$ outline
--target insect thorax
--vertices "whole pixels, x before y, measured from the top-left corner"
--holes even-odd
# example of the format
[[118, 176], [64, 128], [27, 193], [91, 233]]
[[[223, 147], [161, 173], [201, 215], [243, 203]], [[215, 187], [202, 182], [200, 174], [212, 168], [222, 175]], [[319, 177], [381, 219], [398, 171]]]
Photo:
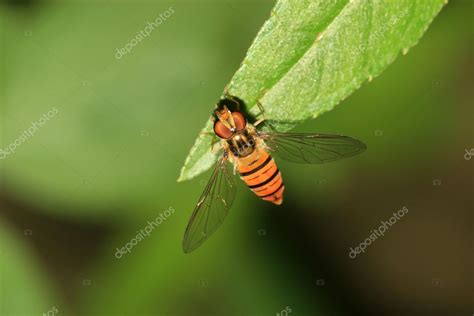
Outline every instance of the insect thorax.
[[255, 150], [256, 142], [253, 136], [249, 133], [248, 129], [244, 129], [243, 131], [236, 134], [231, 138], [227, 140], [227, 142], [231, 154], [236, 157], [245, 157], [251, 154]]

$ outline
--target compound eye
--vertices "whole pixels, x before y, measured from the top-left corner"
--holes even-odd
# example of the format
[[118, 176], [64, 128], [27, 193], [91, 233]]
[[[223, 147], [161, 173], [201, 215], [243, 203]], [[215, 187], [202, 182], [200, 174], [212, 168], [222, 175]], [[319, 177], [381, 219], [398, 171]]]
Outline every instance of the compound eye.
[[222, 122], [218, 121], [216, 121], [214, 125], [214, 131], [217, 136], [221, 138], [226, 139], [230, 138], [233, 134], [233, 132], [222, 124]]
[[233, 112], [232, 113], [232, 117], [233, 117], [237, 132], [238, 131], [240, 131], [246, 128], [247, 124], [247, 121], [245, 117], [241, 112], [235, 111]]

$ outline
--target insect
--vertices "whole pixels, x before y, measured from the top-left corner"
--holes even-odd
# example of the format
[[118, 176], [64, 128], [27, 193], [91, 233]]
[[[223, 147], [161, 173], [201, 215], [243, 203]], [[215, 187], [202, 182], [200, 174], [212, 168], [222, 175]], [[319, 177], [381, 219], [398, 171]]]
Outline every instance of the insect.
[[[244, 106], [243, 100], [230, 96], [226, 96], [217, 103], [214, 113], [214, 133], [220, 140], [222, 153], [206, 186], [189, 220], [183, 239], [183, 249], [186, 254], [197, 248], [221, 225], [233, 203], [236, 191], [236, 185], [233, 174], [238, 172], [240, 177], [259, 198], [277, 205], [282, 204], [285, 187], [281, 173], [270, 153], [275, 153], [281, 158], [291, 162], [313, 164], [329, 162], [359, 154], [366, 149], [365, 144], [351, 137], [321, 134], [264, 132], [257, 130], [256, 126], [263, 121], [258, 121], [253, 124], [249, 123], [245, 114], [239, 110]], [[229, 166], [233, 165], [233, 171]]]

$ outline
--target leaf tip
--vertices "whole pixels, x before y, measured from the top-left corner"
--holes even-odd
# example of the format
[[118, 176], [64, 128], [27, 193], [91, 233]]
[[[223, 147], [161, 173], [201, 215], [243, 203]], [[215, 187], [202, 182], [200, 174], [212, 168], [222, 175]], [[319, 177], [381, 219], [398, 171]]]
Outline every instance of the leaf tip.
[[185, 175], [185, 167], [184, 165], [181, 169], [180, 174], [176, 181], [179, 183], [179, 182], [183, 182], [187, 180], [187, 177]]

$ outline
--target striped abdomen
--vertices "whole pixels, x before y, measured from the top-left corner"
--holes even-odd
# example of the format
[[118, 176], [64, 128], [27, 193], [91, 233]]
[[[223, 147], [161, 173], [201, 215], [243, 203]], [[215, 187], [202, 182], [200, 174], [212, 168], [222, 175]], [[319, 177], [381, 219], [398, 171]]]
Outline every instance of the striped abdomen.
[[242, 179], [256, 195], [262, 199], [278, 205], [282, 204], [284, 187], [280, 171], [278, 169], [272, 157], [265, 151], [261, 149], [256, 149], [248, 156], [239, 158], [238, 170]]

